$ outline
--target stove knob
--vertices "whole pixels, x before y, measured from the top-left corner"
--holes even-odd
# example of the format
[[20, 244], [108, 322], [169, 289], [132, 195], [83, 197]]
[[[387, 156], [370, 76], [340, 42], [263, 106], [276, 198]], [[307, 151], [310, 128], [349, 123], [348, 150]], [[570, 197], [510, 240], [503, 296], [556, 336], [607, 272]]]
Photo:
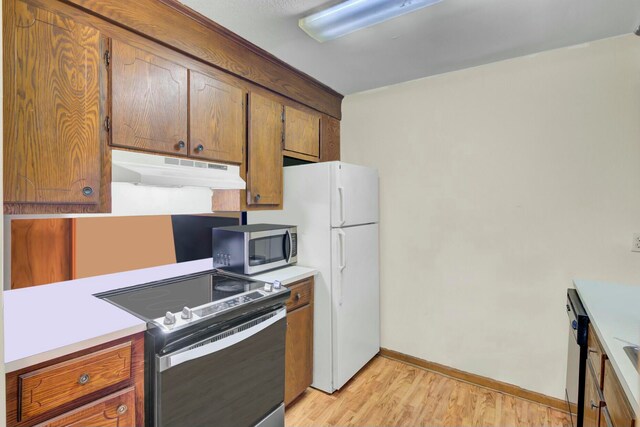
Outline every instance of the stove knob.
[[282, 287], [282, 285], [280, 281], [276, 280], [273, 283], [273, 289], [276, 290], [280, 290]]
[[270, 283], [265, 283], [264, 287], [264, 291], [268, 292], [272, 292], [273, 288], [273, 285]]
[[168, 311], [165, 316], [164, 321], [163, 323], [166, 325], [172, 325], [176, 323], [176, 315]]
[[193, 315], [192, 311], [190, 308], [186, 307], [184, 307], [181, 314], [181, 318], [187, 320], [188, 320], [192, 319]]

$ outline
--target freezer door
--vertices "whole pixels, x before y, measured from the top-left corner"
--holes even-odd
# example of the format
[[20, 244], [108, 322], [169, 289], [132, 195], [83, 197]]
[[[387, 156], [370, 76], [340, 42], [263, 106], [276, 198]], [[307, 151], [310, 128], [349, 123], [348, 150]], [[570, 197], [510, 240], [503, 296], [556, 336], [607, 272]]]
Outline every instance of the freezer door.
[[379, 183], [377, 169], [340, 162], [332, 162], [331, 167], [331, 227], [344, 227], [363, 224], [375, 223], [379, 221]]
[[333, 389], [338, 390], [372, 358], [378, 353], [380, 346], [380, 320], [378, 230], [378, 224], [359, 226], [332, 230], [332, 313]]

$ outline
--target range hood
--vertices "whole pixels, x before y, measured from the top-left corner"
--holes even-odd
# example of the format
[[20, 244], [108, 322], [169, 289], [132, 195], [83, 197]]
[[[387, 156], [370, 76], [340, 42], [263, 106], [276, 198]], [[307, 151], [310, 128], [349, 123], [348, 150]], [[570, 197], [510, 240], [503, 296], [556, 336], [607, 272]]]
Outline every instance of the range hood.
[[212, 212], [212, 190], [241, 190], [246, 188], [245, 182], [240, 176], [239, 166], [221, 164], [188, 159], [119, 150], [112, 150], [112, 182], [111, 186], [112, 206], [112, 215], [151, 215], [174, 214], [206, 214]]
[[203, 187], [213, 189], [246, 189], [246, 183], [240, 176], [239, 166], [221, 164], [202, 161], [119, 150], [112, 150], [112, 182], [120, 182], [167, 187]]

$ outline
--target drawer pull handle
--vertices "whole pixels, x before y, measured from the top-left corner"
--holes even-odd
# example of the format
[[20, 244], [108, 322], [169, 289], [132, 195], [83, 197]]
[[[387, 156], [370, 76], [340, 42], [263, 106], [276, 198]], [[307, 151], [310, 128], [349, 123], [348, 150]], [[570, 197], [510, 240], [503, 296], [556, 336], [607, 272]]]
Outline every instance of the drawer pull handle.
[[119, 406], [118, 405], [117, 412], [120, 416], [121, 415], [127, 412], [128, 408], [127, 405], [123, 404]]
[[298, 291], [298, 293], [296, 293], [295, 298], [296, 302], [297, 302], [301, 299], [301, 295]]
[[88, 383], [90, 379], [90, 378], [89, 374], [85, 373], [79, 377], [78, 382], [79, 384], [84, 385]]
[[588, 352], [591, 353], [597, 353], [598, 351], [596, 349], [589, 347], [588, 348]]
[[600, 406], [596, 404], [595, 404], [592, 399], [590, 402], [591, 409], [592, 407], [592, 409], [596, 409]]

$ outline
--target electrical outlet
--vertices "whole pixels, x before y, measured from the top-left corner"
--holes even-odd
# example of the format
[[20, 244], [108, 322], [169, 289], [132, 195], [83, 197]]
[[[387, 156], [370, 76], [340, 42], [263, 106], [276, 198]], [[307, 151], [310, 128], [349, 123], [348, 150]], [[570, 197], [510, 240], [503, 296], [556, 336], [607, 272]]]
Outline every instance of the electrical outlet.
[[636, 252], [640, 252], [640, 233], [636, 233], [634, 234], [633, 235], [632, 246], [631, 251]]

